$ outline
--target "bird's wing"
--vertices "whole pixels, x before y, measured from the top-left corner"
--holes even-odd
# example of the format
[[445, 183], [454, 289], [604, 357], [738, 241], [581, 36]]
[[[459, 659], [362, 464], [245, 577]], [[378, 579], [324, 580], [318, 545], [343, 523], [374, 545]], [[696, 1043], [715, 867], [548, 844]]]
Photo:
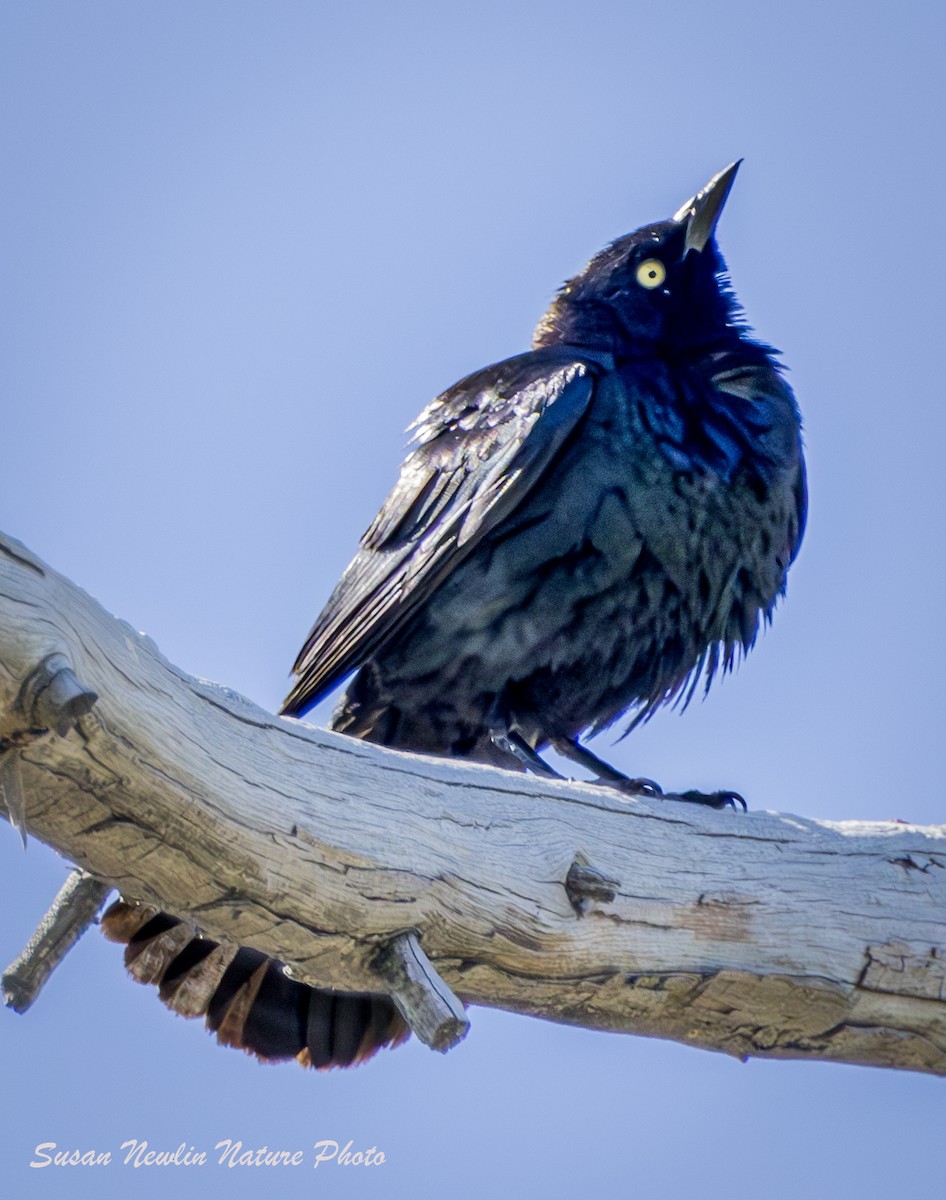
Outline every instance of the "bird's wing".
[[281, 711], [300, 714], [390, 639], [475, 545], [524, 500], [586, 412], [594, 387], [593, 364], [562, 355], [561, 351], [536, 351], [494, 365], [462, 380], [431, 403], [412, 426], [417, 445], [405, 461], [397, 483], [361, 541], [360, 548], [313, 627], [292, 669], [298, 678]]

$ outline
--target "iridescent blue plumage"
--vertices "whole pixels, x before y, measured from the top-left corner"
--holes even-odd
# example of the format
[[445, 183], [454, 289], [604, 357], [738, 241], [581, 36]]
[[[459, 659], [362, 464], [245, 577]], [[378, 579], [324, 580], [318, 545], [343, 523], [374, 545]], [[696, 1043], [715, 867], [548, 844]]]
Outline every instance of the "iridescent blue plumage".
[[541, 769], [537, 752], [550, 743], [567, 752], [582, 734], [603, 729], [625, 713], [635, 723], [730, 665], [751, 646], [777, 600], [803, 533], [805, 488], [798, 409], [771, 348], [754, 339], [733, 293], [713, 231], [736, 170], [735, 165], [717, 176], [670, 220], [647, 226], [610, 244], [560, 290], [536, 331], [533, 350], [467, 377], [432, 403], [416, 422], [416, 448], [299, 656], [285, 712], [302, 712], [352, 670], [358, 671], [333, 723], [338, 730], [403, 748]]

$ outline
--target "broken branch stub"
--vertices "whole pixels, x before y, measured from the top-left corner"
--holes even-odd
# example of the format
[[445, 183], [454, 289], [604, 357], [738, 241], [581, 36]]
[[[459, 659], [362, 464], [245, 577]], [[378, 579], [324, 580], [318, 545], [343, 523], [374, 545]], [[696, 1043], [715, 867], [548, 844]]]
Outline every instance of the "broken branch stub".
[[43, 659], [25, 680], [19, 705], [34, 727], [54, 730], [60, 736], [65, 736], [80, 718], [89, 712], [98, 699], [98, 695], [80, 682], [65, 655], [61, 653], [53, 653]]
[[439, 975], [424, 952], [416, 933], [410, 931], [400, 935], [387, 944], [378, 955], [376, 966], [379, 975], [391, 989], [391, 998], [401, 1015], [418, 1038], [430, 1048], [444, 1052], [452, 1048], [465, 1037], [470, 1025], [463, 1005]]

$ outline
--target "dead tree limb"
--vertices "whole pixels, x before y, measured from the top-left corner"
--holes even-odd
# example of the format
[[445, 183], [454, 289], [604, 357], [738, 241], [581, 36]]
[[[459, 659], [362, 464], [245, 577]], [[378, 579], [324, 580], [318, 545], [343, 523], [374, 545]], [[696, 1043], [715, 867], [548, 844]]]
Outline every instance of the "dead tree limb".
[[[405, 946], [423, 947], [413, 966], [440, 1000], [413, 993], [434, 1042], [463, 1031], [448, 989], [465, 1001], [592, 1027], [664, 1037], [741, 1056], [829, 1059], [946, 1074], [946, 828], [859, 822], [831, 823], [765, 812], [716, 812], [667, 802], [623, 799], [607, 790], [392, 752], [271, 715], [226, 689], [193, 679], [164, 660], [151, 643], [10, 539], [0, 538], [0, 759], [15, 755], [22, 781], [22, 818], [28, 831], [125, 895], [190, 918], [218, 940], [251, 945], [280, 957], [307, 983], [353, 990], [406, 986]], [[76, 728], [60, 738], [23, 699], [25, 683], [44, 660], [64, 654]]]
[[23, 952], [6, 968], [0, 981], [4, 1004], [20, 1013], [26, 1012], [33, 1003], [52, 972], [95, 919], [112, 887], [81, 870], [72, 870]]

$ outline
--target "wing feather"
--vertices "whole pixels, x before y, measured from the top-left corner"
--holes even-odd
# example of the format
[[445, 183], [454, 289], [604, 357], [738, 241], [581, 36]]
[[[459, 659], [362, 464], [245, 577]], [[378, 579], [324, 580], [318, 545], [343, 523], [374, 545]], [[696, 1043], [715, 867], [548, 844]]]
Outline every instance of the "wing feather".
[[299, 677], [281, 711], [294, 714], [303, 712], [393, 636], [462, 559], [523, 500], [549, 466], [586, 412], [594, 389], [594, 364], [554, 350], [539, 350], [496, 364], [463, 380], [432, 402], [413, 425], [416, 447], [407, 458], [395, 486], [362, 539], [360, 548], [309, 634], [292, 670]]

